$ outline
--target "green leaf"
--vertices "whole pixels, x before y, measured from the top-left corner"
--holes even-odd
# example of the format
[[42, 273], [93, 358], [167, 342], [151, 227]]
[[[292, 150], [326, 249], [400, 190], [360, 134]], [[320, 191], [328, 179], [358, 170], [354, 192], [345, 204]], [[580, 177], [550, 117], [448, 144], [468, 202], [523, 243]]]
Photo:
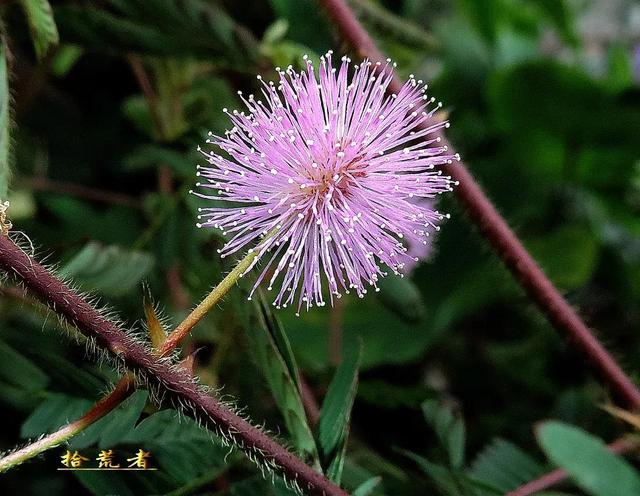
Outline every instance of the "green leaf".
[[[329, 45], [331, 47], [331, 36], [325, 16], [321, 9], [315, 8], [315, 4], [310, 0], [269, 0], [272, 8], [278, 18], [284, 19], [288, 22], [289, 26], [287, 37], [291, 40], [310, 46], [314, 51], [324, 53]], [[308, 26], [313, 26], [313, 29], [309, 29]]]
[[215, 471], [227, 467], [237, 459], [237, 454], [229, 454], [229, 450], [213, 439], [208, 431], [202, 428], [194, 421], [188, 418], [179, 418], [178, 412], [171, 410], [163, 410], [148, 417], [141, 422], [122, 439], [121, 443], [144, 448], [151, 451], [160, 468], [169, 476], [183, 484], [209, 471]]
[[20, 434], [22, 438], [26, 438], [35, 437], [56, 431], [60, 427], [80, 417], [91, 405], [91, 401], [85, 399], [72, 397], [64, 394], [50, 394], [31, 414], [24, 422], [21, 428]]
[[128, 250], [115, 246], [104, 246], [96, 242], [90, 242], [72, 259], [59, 271], [61, 275], [71, 277], [87, 289], [97, 290], [106, 295], [113, 296], [119, 296], [125, 294], [137, 285], [150, 271], [154, 264], [154, 259], [149, 253]]
[[315, 441], [307, 421], [299, 390], [299, 374], [296, 362], [287, 337], [279, 321], [270, 310], [262, 294], [256, 299], [254, 306], [256, 310], [257, 322], [247, 327], [247, 336], [250, 341], [249, 349], [258, 365], [262, 371], [276, 402], [283, 416], [294, 445], [299, 453], [310, 460], [319, 468], [319, 459]]
[[608, 451], [603, 441], [576, 427], [557, 421], [550, 421], [543, 424], [537, 431], [538, 441], [546, 454], [553, 462], [568, 472], [578, 486], [592, 496], [637, 496], [640, 492], [640, 476], [634, 468], [620, 457]]
[[[359, 339], [367, 343], [363, 352], [361, 366], [362, 370], [385, 364], [398, 364], [418, 360], [433, 337], [430, 327], [409, 324], [390, 312], [375, 298], [351, 298], [343, 297], [346, 307], [343, 329], [345, 347], [358, 346]], [[288, 336], [302, 368], [317, 370], [327, 369], [328, 365], [326, 334], [330, 318], [330, 313], [328, 307], [316, 308], [311, 312], [302, 312], [298, 318], [292, 312], [283, 312], [279, 315], [282, 319]]]
[[285, 36], [289, 28], [289, 22], [285, 19], [278, 19], [270, 25], [266, 29], [263, 36], [263, 42], [268, 44], [272, 44], [281, 41]]
[[334, 376], [322, 405], [317, 430], [317, 439], [322, 463], [326, 470], [327, 475], [334, 481], [340, 483], [350, 423], [351, 412], [357, 391], [358, 377], [358, 372], [362, 351], [362, 345], [345, 350], [345, 356]]
[[[96, 445], [101, 448], [105, 449], [109, 449], [118, 444], [133, 430], [136, 423], [139, 418], [146, 403], [147, 395], [147, 391], [137, 391], [119, 406], [70, 440], [69, 444], [72, 449], [84, 449]], [[71, 418], [68, 420], [76, 420]]]
[[422, 408], [424, 416], [436, 433], [440, 442], [447, 452], [449, 456], [450, 465], [454, 468], [460, 468], [464, 461], [465, 435], [465, 428], [463, 419], [453, 413], [452, 409], [447, 405], [435, 400], [427, 400], [422, 404]]
[[586, 283], [594, 270], [599, 252], [599, 244], [595, 235], [590, 229], [575, 225], [563, 227], [543, 237], [526, 243], [535, 259], [540, 263], [551, 280], [560, 287], [564, 289], [573, 289]]
[[84, 53], [81, 47], [77, 45], [67, 44], [62, 44], [56, 52], [51, 62], [51, 72], [58, 77], [65, 77]]
[[9, 78], [7, 62], [7, 53], [6, 38], [0, 35], [0, 200], [5, 200], [7, 196], [10, 176], [10, 110]]
[[633, 53], [625, 44], [619, 43], [610, 47], [608, 57], [609, 70], [608, 81], [610, 87], [614, 90], [620, 91], [633, 86], [634, 82], [633, 59]]
[[449, 468], [432, 462], [416, 454], [409, 452], [402, 452], [407, 456], [416, 462], [422, 471], [431, 479], [435, 482], [438, 487], [442, 490], [444, 494], [451, 496], [460, 496], [461, 494], [458, 480], [454, 475]]
[[101, 426], [100, 435], [99, 448], [108, 449], [113, 446], [119, 444], [122, 439], [134, 428], [147, 402], [148, 394], [145, 390], [140, 390], [136, 392], [118, 407], [117, 414], [108, 415], [112, 418], [105, 417], [106, 422]]
[[295, 496], [300, 494], [292, 489], [288, 489], [284, 483], [280, 478], [276, 478], [272, 481], [267, 481], [262, 477], [250, 477], [235, 483], [227, 490], [218, 494], [222, 496]]
[[472, 463], [469, 475], [472, 479], [488, 485], [503, 494], [515, 489], [521, 485], [542, 475], [545, 471], [544, 467], [515, 445], [502, 439], [498, 438], [493, 441], [480, 452]]
[[136, 496], [130, 485], [130, 481], [126, 481], [118, 477], [114, 478], [110, 472], [103, 472], [95, 471], [89, 472], [75, 471], [74, 474], [83, 486], [91, 492], [91, 494], [98, 496], [106, 496], [112, 494], [116, 494], [119, 496]]
[[48, 0], [20, 0], [26, 14], [30, 28], [36, 54], [39, 60], [43, 59], [48, 53], [52, 47], [58, 44], [59, 40], [59, 36], [56, 24], [53, 16], [53, 12]]
[[171, 168], [173, 172], [182, 177], [191, 179], [194, 174], [194, 162], [192, 157], [167, 147], [153, 144], [145, 144], [138, 147], [124, 159], [124, 165], [129, 169], [134, 171], [142, 169], [153, 168], [163, 165]]
[[107, 8], [102, 9], [95, 6], [65, 5], [56, 8], [56, 18], [64, 39], [82, 44], [88, 49], [121, 53], [136, 52], [158, 55], [193, 55], [213, 60], [220, 58], [240, 65], [248, 60], [253, 51], [249, 48], [254, 41], [248, 32], [243, 32], [241, 40], [235, 22], [219, 5], [200, 0], [109, 0]]
[[370, 496], [378, 485], [382, 482], [382, 477], [377, 476], [369, 479], [361, 484], [353, 491], [352, 496]]
[[[110, 471], [74, 471], [74, 474], [83, 486], [96, 496], [108, 496], [115, 495], [122, 496], [148, 494], [165, 494], [177, 484], [163, 471], [157, 471], [120, 472]], [[116, 456], [121, 465], [127, 465], [126, 458], [134, 454], [121, 451], [117, 451]], [[92, 452], [86, 454], [92, 457]], [[151, 463], [154, 463], [153, 457]]]
[[425, 308], [421, 293], [413, 281], [409, 277], [391, 276], [382, 279], [378, 284], [380, 291], [376, 294], [382, 304], [402, 319], [409, 323], [418, 323], [423, 317], [425, 312]]
[[42, 390], [48, 384], [49, 380], [48, 375], [30, 360], [0, 340], [0, 381], [16, 386], [31, 393]]

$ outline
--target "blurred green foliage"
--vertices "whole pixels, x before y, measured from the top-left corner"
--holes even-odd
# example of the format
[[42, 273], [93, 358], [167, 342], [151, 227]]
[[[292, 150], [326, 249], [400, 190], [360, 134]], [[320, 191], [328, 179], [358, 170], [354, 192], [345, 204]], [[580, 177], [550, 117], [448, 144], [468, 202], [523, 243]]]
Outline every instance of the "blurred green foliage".
[[[501, 495], [559, 464], [574, 477], [561, 488], [565, 494], [617, 495], [637, 493], [638, 475], [633, 466], [606, 452], [596, 437], [609, 440], [627, 430], [596, 407], [607, 398], [582, 361], [535, 310], [450, 197], [440, 207], [452, 214], [435, 240], [434, 255], [407, 280], [389, 279], [378, 296], [344, 299], [340, 310], [316, 309], [297, 318], [291, 310], [272, 314], [265, 304], [248, 304], [240, 287], [196, 329], [188, 350], [196, 350], [196, 372], [210, 387], [222, 386], [255, 422], [262, 423], [305, 458], [358, 495], [411, 494]], [[23, 0], [2, 3], [3, 34], [0, 46], [0, 199], [8, 189], [13, 222], [35, 243], [35, 251], [131, 326], [144, 319], [142, 282], [146, 280], [166, 319], [174, 324], [231, 267], [215, 255], [223, 240], [215, 233], [194, 228], [199, 200], [188, 194], [207, 131], [222, 132], [228, 125], [222, 107], [240, 108], [235, 92], [256, 90], [255, 74], [274, 78], [273, 66], [299, 65], [302, 57], [345, 47], [313, 0], [216, 1], [196, 0], [59, 1]], [[636, 378], [640, 367], [640, 89], [632, 58], [640, 35], [626, 19], [638, 10], [632, 1], [615, 1], [614, 15], [595, 0], [353, 0], [352, 5], [385, 53], [397, 60], [402, 75], [413, 73], [426, 80], [449, 114], [451, 139], [498, 207], [552, 279]], [[152, 450], [158, 473], [58, 473], [60, 447], [0, 477], [1, 494], [291, 494], [280, 482], [265, 482], [242, 456], [231, 455], [196, 424], [155, 408], [142, 391], [70, 443], [92, 455], [106, 447], [128, 455], [140, 447]], [[61, 324], [16, 288], [0, 289], [0, 399], [4, 419], [0, 447], [7, 450], [76, 418], [118, 379], [114, 371], [86, 360], [84, 346], [60, 338]], [[322, 406], [318, 427], [307, 424], [298, 387], [303, 375]], [[330, 350], [341, 330], [343, 363], [339, 368]], [[538, 431], [539, 449], [532, 425], [551, 416], [567, 423], [545, 423]]]

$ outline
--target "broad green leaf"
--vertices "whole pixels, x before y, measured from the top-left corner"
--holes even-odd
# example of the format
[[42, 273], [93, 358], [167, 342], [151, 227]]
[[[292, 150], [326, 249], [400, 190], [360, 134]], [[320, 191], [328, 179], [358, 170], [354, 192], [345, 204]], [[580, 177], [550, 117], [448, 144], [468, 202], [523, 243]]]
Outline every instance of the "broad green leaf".
[[640, 476], [634, 467], [618, 456], [608, 451], [603, 441], [576, 427], [557, 421], [550, 421], [543, 424], [537, 431], [538, 441], [546, 454], [555, 464], [566, 470], [579, 487], [592, 496], [637, 496], [640, 492]]
[[104, 246], [96, 242], [89, 242], [83, 249], [60, 270], [61, 275], [71, 277], [85, 288], [99, 291], [104, 294], [111, 296], [119, 296], [125, 294], [141, 282], [144, 277], [149, 273], [154, 264], [154, 259], [149, 253], [128, 250], [115, 246]]
[[465, 428], [463, 419], [453, 413], [451, 407], [435, 400], [427, 400], [422, 405], [424, 416], [436, 433], [440, 442], [447, 452], [449, 456], [450, 465], [454, 468], [460, 468], [464, 461], [465, 435]]
[[52, 9], [48, 0], [20, 0], [27, 17], [37, 57], [41, 59], [45, 57], [53, 46], [57, 45], [59, 41], [59, 36]]
[[358, 375], [362, 345], [356, 347], [345, 349], [345, 355], [332, 380], [322, 406], [317, 428], [317, 439], [322, 463], [331, 479], [339, 483], [341, 478], [342, 468], [350, 424], [351, 412], [357, 391]]
[[[473, 461], [469, 473], [472, 480], [481, 482], [495, 489], [502, 494], [515, 489], [521, 485], [540, 476], [546, 472], [544, 467], [515, 445], [498, 437], [482, 450]], [[485, 494], [484, 490], [481, 494]]]
[[6, 200], [7, 196], [10, 176], [10, 108], [9, 79], [7, 60], [7, 51], [6, 40], [4, 36], [0, 34], [0, 200]]
[[266, 304], [263, 294], [259, 294], [254, 305], [257, 322], [250, 324], [247, 329], [247, 336], [250, 342], [249, 350], [263, 373], [275, 400], [283, 416], [294, 446], [304, 457], [310, 459], [319, 469], [319, 460], [316, 444], [307, 420], [299, 390], [299, 374], [296, 362], [286, 335], [279, 321]]
[[380, 289], [377, 296], [384, 305], [402, 319], [410, 323], [415, 323], [420, 321], [424, 315], [425, 309], [421, 294], [419, 290], [411, 279], [407, 277], [394, 276], [391, 276], [383, 278], [378, 284]]

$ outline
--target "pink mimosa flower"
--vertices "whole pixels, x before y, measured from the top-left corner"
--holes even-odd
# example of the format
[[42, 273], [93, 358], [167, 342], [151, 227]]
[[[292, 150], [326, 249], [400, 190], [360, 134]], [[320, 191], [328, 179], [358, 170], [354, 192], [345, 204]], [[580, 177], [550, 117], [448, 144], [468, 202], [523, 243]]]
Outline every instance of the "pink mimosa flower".
[[198, 167], [198, 174], [205, 180], [197, 186], [208, 189], [195, 194], [215, 202], [213, 206], [200, 209], [201, 226], [221, 229], [229, 240], [220, 251], [223, 257], [246, 248], [258, 250], [258, 255], [247, 272], [261, 259], [264, 263], [253, 290], [266, 278], [269, 290], [277, 287], [274, 305], [281, 308], [293, 303], [298, 307], [324, 306], [326, 292], [330, 301], [352, 290], [361, 298], [388, 270], [401, 275], [407, 263], [416, 262], [407, 247], [427, 243], [426, 238], [445, 216], [434, 209], [428, 199], [452, 189], [453, 181], [435, 168], [459, 159], [442, 146], [436, 134], [449, 123], [430, 121], [440, 104], [429, 110], [435, 100], [426, 96], [426, 86], [412, 76], [398, 94], [386, 94], [392, 76], [390, 61], [385, 65], [364, 61], [351, 70], [349, 58], [343, 57], [339, 69], [332, 68], [331, 51], [321, 59], [317, 76], [312, 63], [305, 57], [307, 68], [301, 72], [276, 68], [281, 78], [277, 84], [262, 82], [262, 96], [242, 98], [248, 111], [226, 111], [234, 126], [221, 137], [211, 135], [207, 142], [214, 146], [214, 151], [201, 151], [210, 165]]

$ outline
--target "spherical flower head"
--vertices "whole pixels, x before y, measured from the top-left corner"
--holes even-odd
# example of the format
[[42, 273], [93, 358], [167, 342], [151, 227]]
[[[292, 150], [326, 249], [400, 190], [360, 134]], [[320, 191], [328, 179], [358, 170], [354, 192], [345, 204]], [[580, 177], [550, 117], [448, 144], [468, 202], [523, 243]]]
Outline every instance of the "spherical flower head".
[[274, 304], [278, 307], [294, 304], [298, 308], [325, 305], [327, 295], [330, 302], [351, 290], [361, 297], [390, 271], [399, 275], [416, 257], [408, 253], [409, 246], [426, 245], [427, 238], [444, 216], [427, 200], [452, 189], [453, 182], [436, 168], [459, 158], [450, 154], [437, 135], [448, 123], [435, 121], [432, 116], [440, 106], [426, 95], [426, 86], [412, 76], [397, 94], [388, 94], [387, 89], [393, 77], [391, 64], [374, 64], [366, 60], [354, 67], [345, 56], [338, 69], [332, 67], [331, 51], [321, 58], [317, 74], [311, 61], [305, 57], [306, 69], [298, 74], [291, 66], [285, 70], [278, 69], [278, 83], [262, 81], [262, 96], [242, 98], [248, 111], [227, 111], [233, 127], [222, 136], [209, 136], [213, 151], [201, 151], [209, 165], [198, 167], [198, 175], [203, 178], [198, 196], [213, 201], [212, 206], [200, 209], [200, 226], [219, 228], [229, 240], [220, 251], [223, 257], [243, 249], [256, 250], [257, 256], [247, 272], [262, 259], [262, 267], [253, 290], [267, 278], [269, 290], [277, 289]]

